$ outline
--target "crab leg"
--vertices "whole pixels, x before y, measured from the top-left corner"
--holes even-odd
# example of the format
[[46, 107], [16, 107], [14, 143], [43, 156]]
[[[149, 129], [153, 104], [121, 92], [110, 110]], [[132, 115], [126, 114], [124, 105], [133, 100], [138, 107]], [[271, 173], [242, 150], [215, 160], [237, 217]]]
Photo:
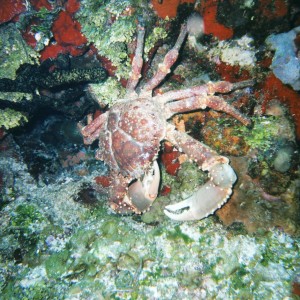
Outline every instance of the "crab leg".
[[112, 172], [111, 176], [111, 180], [109, 188], [109, 194], [110, 198], [109, 200], [109, 204], [112, 209], [118, 213], [123, 214], [127, 214], [133, 212], [133, 207], [124, 203], [123, 202], [124, 197], [126, 197], [127, 189], [127, 187], [129, 183], [129, 178], [119, 173]]
[[91, 144], [98, 138], [100, 133], [103, 129], [102, 127], [103, 127], [107, 119], [107, 113], [103, 113], [97, 117], [89, 124], [83, 127], [79, 122], [78, 126], [80, 131], [83, 136], [84, 144]]
[[153, 97], [153, 99], [158, 101], [164, 104], [171, 101], [183, 99], [194, 96], [207, 95], [212, 95], [216, 93], [228, 93], [235, 90], [240, 89], [254, 85], [254, 80], [246, 80], [238, 82], [234, 83], [231, 83], [227, 81], [209, 82], [206, 84], [185, 89], [181, 90], [176, 90], [167, 92], [161, 95]]
[[142, 94], [144, 92], [151, 91], [161, 83], [168, 73], [170, 73], [170, 69], [176, 61], [178, 57], [179, 53], [179, 51], [184, 41], [187, 34], [187, 27], [186, 24], [182, 25], [180, 33], [176, 42], [174, 46], [166, 55], [162, 63], [158, 65], [158, 69], [156, 73], [151, 80], [148, 81], [145, 85], [142, 90]]
[[166, 106], [169, 112], [169, 116], [166, 118], [170, 118], [173, 114], [186, 112], [195, 110], [200, 109], [204, 109], [208, 107], [218, 111], [222, 111], [232, 116], [238, 120], [245, 125], [248, 126], [251, 124], [251, 121], [240, 112], [220, 97], [216, 96], [206, 96], [196, 96], [177, 101], [167, 103]]
[[141, 76], [141, 72], [143, 64], [143, 60], [142, 56], [143, 52], [143, 46], [145, 31], [144, 27], [142, 27], [139, 23], [138, 28], [137, 44], [136, 48], [135, 55], [132, 62], [132, 68], [129, 80], [128, 80], [126, 88], [127, 92], [127, 94], [129, 94], [133, 93], [136, 87]]
[[[226, 157], [220, 156], [214, 151], [207, 146], [189, 136], [185, 133], [176, 131], [172, 125], [168, 125], [168, 129], [166, 138], [172, 143], [185, 153], [192, 159], [204, 170], [209, 172], [211, 179], [190, 197], [183, 201], [173, 205], [166, 206], [164, 211], [166, 215], [172, 219], [181, 221], [194, 220], [198, 220], [206, 217], [222, 206], [228, 199], [232, 192], [232, 186], [235, 182], [237, 178], [235, 173], [228, 163], [230, 162]], [[179, 210], [186, 209], [183, 211]]]

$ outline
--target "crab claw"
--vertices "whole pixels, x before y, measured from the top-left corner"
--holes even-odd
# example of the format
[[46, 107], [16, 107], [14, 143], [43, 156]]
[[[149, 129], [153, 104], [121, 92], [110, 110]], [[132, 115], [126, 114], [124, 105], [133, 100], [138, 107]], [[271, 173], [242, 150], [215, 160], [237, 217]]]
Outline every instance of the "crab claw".
[[133, 207], [136, 213], [140, 213], [146, 211], [152, 204], [157, 197], [160, 180], [160, 172], [159, 167], [156, 160], [151, 170], [145, 174], [142, 181], [138, 179], [128, 187], [128, 194], [124, 198], [123, 202]]
[[235, 182], [237, 178], [235, 173], [231, 167], [226, 163], [216, 163], [210, 170], [211, 177], [209, 181], [205, 184], [191, 196], [185, 200], [176, 204], [166, 206], [164, 212], [168, 217], [174, 220], [182, 221], [195, 220], [199, 220], [206, 217], [211, 214], [217, 209], [221, 207], [228, 199], [232, 192], [232, 186]]

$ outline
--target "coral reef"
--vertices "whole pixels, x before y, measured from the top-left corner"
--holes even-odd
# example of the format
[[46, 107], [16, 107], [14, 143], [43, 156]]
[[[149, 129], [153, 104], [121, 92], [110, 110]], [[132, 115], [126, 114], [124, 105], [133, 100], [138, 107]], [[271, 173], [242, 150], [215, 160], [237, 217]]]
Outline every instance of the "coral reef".
[[[99, 63], [92, 67], [74, 67], [72, 63], [63, 62], [63, 56], [58, 57], [56, 61], [48, 61], [39, 66], [39, 52], [42, 48], [29, 38], [29, 31], [25, 35], [24, 28], [30, 23], [32, 26], [30, 27], [33, 33], [42, 35], [49, 40], [53, 36], [49, 32], [54, 18], [57, 17], [57, 10], [53, 11], [49, 11], [45, 8], [39, 8], [38, 12], [29, 7], [27, 13], [20, 16], [20, 20], [16, 23], [11, 23], [3, 24], [0, 29], [1, 40], [0, 45], [0, 105], [2, 114], [1, 125], [7, 129], [16, 127], [24, 123], [25, 120], [30, 120], [35, 117], [35, 112], [41, 107], [49, 106], [52, 109], [61, 110], [67, 103], [74, 102], [82, 95], [84, 89], [83, 85], [79, 94], [79, 88], [72, 88], [72, 86], [81, 84], [82, 85], [88, 82], [103, 82], [106, 78], [106, 71], [101, 67]], [[92, 106], [92, 100], [86, 100], [82, 101], [81, 109]], [[29, 22], [39, 20], [38, 24]], [[75, 111], [69, 108], [64, 111]], [[76, 64], [80, 66], [80, 59]], [[62, 106], [62, 100], [66, 104]]]
[[[132, 41], [136, 29], [135, 18], [130, 10], [130, 1], [115, 1], [106, 3], [98, 4], [97, 1], [82, 1], [81, 4], [82, 9], [78, 12], [76, 16], [80, 23], [83, 24], [82, 31], [90, 42], [93, 42], [98, 51], [99, 55], [103, 56], [110, 60], [113, 65], [117, 68], [117, 74], [118, 78], [123, 77], [127, 77], [130, 70], [130, 62], [126, 50], [126, 44]], [[127, 9], [129, 10], [127, 14]]]
[[[90, 211], [74, 199], [86, 178], [82, 176], [75, 180], [64, 180], [62, 176], [58, 184], [37, 185], [20, 159], [4, 158], [2, 151], [0, 163], [2, 172], [10, 164], [15, 183], [13, 193], [6, 190], [4, 195], [9, 198], [1, 216], [1, 266], [0, 270], [1, 282], [0, 287], [2, 297], [37, 299], [112, 298], [133, 299], [152, 297], [154, 292], [158, 298], [180, 297], [187, 300], [191, 297], [224, 299], [241, 297], [250, 298], [254, 295], [263, 298], [289, 297], [299, 261], [299, 241], [278, 230], [272, 230], [250, 235], [240, 228], [226, 229], [209, 218], [199, 223], [174, 224], [168, 221], [147, 225], [131, 218], [107, 214], [107, 208], [99, 206]], [[8, 263], [12, 256], [17, 264]], [[183, 177], [188, 172], [184, 166]], [[24, 201], [25, 194], [31, 198]]]
[[[265, 116], [252, 116], [253, 127], [251, 129], [237, 124], [228, 118], [208, 116], [199, 133], [194, 128], [194, 134], [201, 136], [205, 143], [222, 153], [228, 154], [238, 176], [238, 181], [235, 187], [232, 199], [217, 212], [218, 217], [228, 226], [237, 223], [243, 223], [248, 232], [254, 232], [262, 228], [271, 227], [279, 227], [291, 234], [299, 235], [299, 203], [298, 199], [300, 194], [298, 146], [296, 142], [295, 129], [288, 111], [285, 107], [277, 101], [273, 101], [268, 104]], [[187, 121], [187, 130], [191, 129], [189, 123], [194, 127], [199, 128], [194, 124], [200, 121]], [[171, 183], [170, 187], [174, 193], [174, 187]], [[191, 118], [196, 118], [192, 114]]]
[[[1, 174], [5, 174], [5, 189], [0, 190], [6, 201], [2, 207], [1, 220], [2, 228], [0, 236], [1, 266], [0, 271], [1, 281], [0, 288], [2, 297], [9, 298], [47, 299], [98, 298], [117, 298], [128, 299], [150, 297], [155, 293], [159, 298], [179, 297], [186, 299], [191, 297], [208, 298], [252, 297], [253, 293], [263, 298], [289, 297], [300, 261], [299, 254], [299, 241], [276, 229], [265, 230], [254, 234], [247, 234], [243, 228], [237, 226], [227, 229], [210, 218], [198, 223], [175, 224], [165, 219], [147, 224], [140, 222], [139, 218], [135, 219], [108, 214], [102, 198], [98, 199], [99, 203], [91, 210], [77, 197], [91, 178], [104, 173], [99, 164], [97, 168], [87, 161], [69, 169], [68, 180], [63, 173], [51, 183], [41, 183], [48, 175], [44, 172], [40, 173], [39, 182], [35, 181], [17, 150], [16, 145], [11, 145], [15, 152], [14, 158], [7, 156], [8, 151], [0, 152]], [[181, 182], [191, 182], [189, 187], [179, 188], [186, 193], [194, 188], [200, 179], [194, 177], [195, 173], [200, 174], [196, 167], [187, 162], [178, 173]], [[49, 154], [53, 151], [50, 147], [49, 141], [60, 144], [67, 139], [56, 140], [51, 131], [42, 138], [48, 142]], [[89, 172], [82, 176], [77, 167], [84, 168], [90, 166]], [[71, 179], [71, 170], [79, 174]], [[11, 174], [3, 173], [10, 166]], [[172, 197], [177, 197], [175, 192]]]
[[16, 25], [9, 23], [0, 27], [0, 37], [1, 35], [0, 44], [0, 78], [7, 78], [12, 80], [16, 78], [16, 72], [22, 64], [28, 63], [29, 64], [33, 64], [37, 62], [39, 54], [34, 51], [28, 46], [24, 42], [20, 33], [16, 28]]
[[91, 82], [100, 82], [104, 81], [107, 77], [106, 71], [100, 67], [92, 69], [83, 69], [61, 70], [56, 70], [53, 72], [47, 72], [43, 67], [39, 67], [35, 65], [24, 64], [21, 68], [18, 69], [18, 75], [15, 80], [11, 80], [6, 78], [0, 79], [0, 91], [7, 92], [14, 92], [33, 93], [37, 89], [50, 89], [60, 87], [60, 86], [76, 84]]
[[89, 91], [91, 95], [100, 106], [104, 106], [107, 105], [112, 106], [118, 99], [122, 99], [124, 97], [125, 93], [125, 88], [123, 88], [121, 83], [115, 78], [114, 77], [110, 77], [102, 84], [90, 84], [89, 87]]
[[[298, 84], [299, 38], [300, 8], [298, 1], [272, 0], [251, 1], [139, 0], [80, 1], [76, 0], [55, 1], [39, 0], [22, 1], [0, 0], [0, 272], [0, 299], [7, 299], [185, 299], [298, 299], [300, 295], [300, 213], [299, 147], [300, 133], [300, 98]], [[207, 180], [207, 174], [166, 143], [158, 156], [162, 180], [158, 196], [150, 211], [138, 216], [117, 216], [107, 205], [107, 195], [100, 192], [111, 185], [107, 165], [94, 159], [95, 145], [85, 148], [76, 123], [88, 113], [97, 117], [124, 95], [136, 42], [136, 22], [142, 22], [146, 29], [143, 78], [148, 79], [175, 41], [182, 23], [195, 12], [203, 33], [186, 39], [177, 63], [162, 85], [154, 91], [155, 95], [219, 80], [235, 82], [254, 78], [257, 82], [242, 93], [236, 92], [223, 96], [228, 103], [249, 116], [253, 124], [251, 128], [239, 124], [224, 114], [210, 110], [179, 115], [181, 125], [189, 135], [229, 157], [238, 178], [231, 200], [214, 215], [201, 221], [181, 223], [168, 220], [161, 207], [186, 199]], [[280, 60], [280, 55], [295, 64]], [[287, 72], [286, 65], [297, 72]]]
[[290, 234], [299, 235], [299, 205], [298, 200], [300, 193], [299, 179], [291, 179], [294, 177], [287, 175], [283, 176], [274, 171], [266, 162], [256, 162], [256, 171], [261, 172], [259, 175], [254, 176], [250, 169], [253, 162], [250, 158], [244, 157], [232, 158], [231, 161], [239, 176], [239, 179], [235, 188], [235, 192], [230, 202], [217, 212], [218, 217], [228, 226], [239, 223], [243, 224], [248, 232], [264, 231], [274, 227], [279, 228]]

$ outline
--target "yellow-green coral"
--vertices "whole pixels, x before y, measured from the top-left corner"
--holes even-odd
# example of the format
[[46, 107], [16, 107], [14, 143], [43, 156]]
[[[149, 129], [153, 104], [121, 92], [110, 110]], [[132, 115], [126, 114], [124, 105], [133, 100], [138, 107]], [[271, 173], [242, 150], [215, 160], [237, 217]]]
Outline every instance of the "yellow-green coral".
[[[82, 26], [82, 31], [89, 41], [94, 44], [97, 49], [99, 54], [109, 59], [116, 68], [115, 74], [118, 79], [123, 78], [128, 78], [131, 68], [130, 58], [128, 54], [131, 52], [130, 45], [134, 40], [136, 36], [137, 22], [140, 18], [144, 24], [155, 17], [153, 11], [150, 10], [147, 1], [141, 0], [113, 1], [90, 1], [82, 0], [80, 10], [76, 16]], [[163, 25], [164, 20], [153, 32], [146, 42], [146, 54], [158, 39], [166, 36], [166, 32]]]
[[116, 78], [110, 77], [109, 77], [106, 82], [99, 84], [90, 84], [91, 91], [99, 103], [101, 105], [105, 104], [110, 106], [114, 104], [118, 99], [122, 99], [125, 93], [125, 88], [123, 88], [121, 84]]
[[4, 99], [8, 101], [15, 102], [19, 102], [23, 100], [30, 101], [33, 99], [33, 95], [29, 93], [13, 92], [0, 92], [0, 99]]
[[0, 109], [0, 127], [5, 127], [3, 128], [8, 129], [16, 127], [20, 125], [24, 122], [26, 122], [28, 121], [26, 116], [22, 113], [9, 108], [3, 109], [5, 110]]
[[22, 64], [27, 63], [31, 64], [37, 61], [38, 54], [34, 51], [24, 42], [22, 37], [20, 33], [14, 24], [9, 24], [1, 27], [0, 30], [0, 78], [16, 79], [16, 71]]
[[[154, 28], [152, 32], [146, 37], [144, 50], [145, 56], [146, 56], [153, 47], [158, 40], [166, 38], [168, 34], [165, 28], [166, 20], [164, 20], [160, 22], [159, 26]], [[146, 60], [146, 57], [145, 58]]]
[[[82, 1], [81, 5], [81, 9], [77, 15], [79, 20], [82, 25], [82, 31], [90, 42], [94, 43], [100, 55], [104, 56], [110, 60], [115, 67], [117, 67], [116, 76], [119, 78], [123, 77], [127, 78], [130, 71], [130, 62], [128, 57], [126, 44], [132, 40], [136, 29], [136, 25], [133, 16], [120, 15], [130, 5], [130, 1], [114, 1], [115, 5], [107, 4], [91, 1]], [[112, 24], [108, 20], [113, 17], [117, 19]]]

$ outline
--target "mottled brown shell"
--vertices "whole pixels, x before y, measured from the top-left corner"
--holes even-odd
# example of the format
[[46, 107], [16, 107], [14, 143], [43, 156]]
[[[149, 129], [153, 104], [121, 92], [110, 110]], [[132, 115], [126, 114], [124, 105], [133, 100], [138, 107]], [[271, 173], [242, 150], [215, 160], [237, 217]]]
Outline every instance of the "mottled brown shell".
[[143, 175], [152, 162], [156, 157], [160, 146], [160, 142], [165, 136], [165, 119], [158, 105], [147, 99], [139, 99], [135, 100], [125, 101], [114, 105], [109, 112], [106, 127], [103, 133], [100, 134], [99, 143], [100, 148], [97, 152], [97, 158], [103, 160], [108, 163], [111, 168], [120, 172], [125, 176], [129, 175], [133, 178], [138, 178]]

